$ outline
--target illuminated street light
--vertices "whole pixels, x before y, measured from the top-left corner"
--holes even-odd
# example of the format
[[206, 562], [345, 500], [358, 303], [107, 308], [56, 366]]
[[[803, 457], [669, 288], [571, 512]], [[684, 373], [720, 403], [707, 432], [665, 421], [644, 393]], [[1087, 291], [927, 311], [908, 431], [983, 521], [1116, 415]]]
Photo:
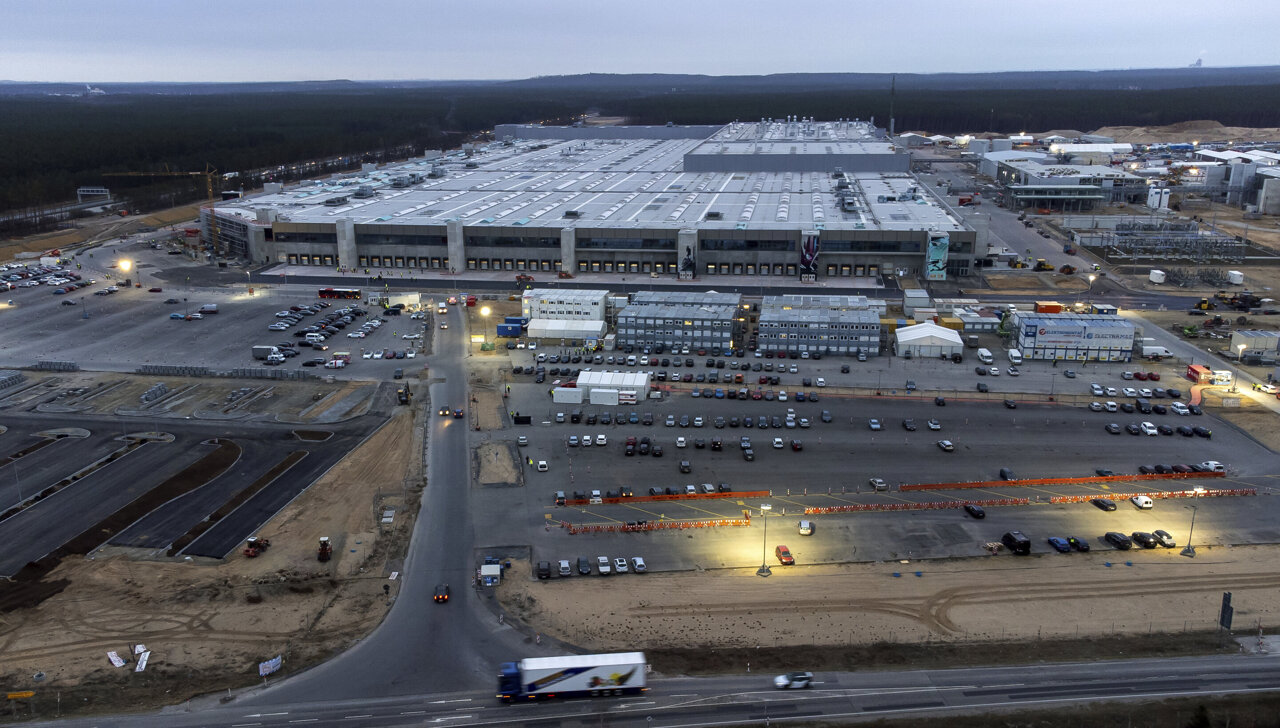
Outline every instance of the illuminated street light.
[[771, 570], [767, 562], [767, 525], [766, 514], [771, 508], [771, 504], [761, 504], [760, 506], [763, 529], [762, 550], [762, 565], [756, 572], [758, 576], [767, 577], [771, 575]]

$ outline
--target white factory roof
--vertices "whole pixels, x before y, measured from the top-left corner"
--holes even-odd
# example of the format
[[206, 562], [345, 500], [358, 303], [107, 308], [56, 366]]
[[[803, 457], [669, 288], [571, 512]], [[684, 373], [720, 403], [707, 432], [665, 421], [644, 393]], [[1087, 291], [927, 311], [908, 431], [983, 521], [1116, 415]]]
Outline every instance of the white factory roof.
[[1077, 144], [1065, 143], [1055, 143], [1050, 146], [1050, 151], [1055, 154], [1073, 154], [1096, 153], [1123, 154], [1132, 153], [1133, 149], [1132, 145], [1128, 143], [1097, 143], [1091, 144], [1081, 143]]
[[1026, 150], [1002, 150], [1000, 151], [986, 152], [982, 154], [983, 159], [992, 160], [998, 162], [1006, 162], [1016, 160], [1040, 160], [1048, 158], [1048, 153]]
[[598, 387], [624, 389], [640, 389], [647, 388], [650, 376], [644, 372], [602, 371], [583, 370], [579, 373], [576, 385], [580, 388]]
[[599, 320], [531, 319], [527, 328], [527, 336], [534, 339], [557, 338], [572, 339], [599, 338], [603, 337], [607, 329], [606, 322]]
[[895, 333], [897, 342], [901, 344], [943, 344], [958, 345], [962, 344], [962, 338], [958, 332], [931, 322], [924, 322], [915, 325], [898, 328]]
[[[867, 135], [864, 122], [833, 122], [829, 140], [820, 122], [816, 133], [798, 141], [752, 130], [751, 139], [739, 138], [751, 124], [730, 125], [706, 140], [684, 139], [533, 140], [478, 148], [473, 158], [455, 152], [441, 159], [409, 161], [366, 173], [354, 173], [217, 204], [218, 212], [254, 222], [260, 209], [284, 222], [332, 224], [347, 218], [357, 223], [393, 226], [438, 226], [441, 230], [449, 220], [461, 220], [471, 235], [482, 235], [484, 226], [538, 229], [543, 236], [559, 235], [561, 228], [656, 229], [859, 229], [914, 230], [932, 226], [941, 231], [966, 229], [926, 190], [916, 201], [879, 203], [877, 198], [902, 196], [919, 182], [905, 173], [845, 172], [853, 184], [858, 209], [844, 212], [835, 195], [835, 180], [829, 172], [684, 172], [685, 154], [735, 146], [765, 155], [790, 155], [802, 146], [811, 153], [891, 154], [890, 145]], [[418, 172], [424, 179], [407, 187], [392, 187], [392, 178]], [[445, 169], [443, 178], [424, 178], [436, 163]], [[373, 189], [373, 196], [359, 199], [352, 194], [363, 185]], [[719, 213], [718, 219], [706, 219], [708, 211]]]
[[1025, 172], [1030, 175], [1040, 178], [1069, 178], [1074, 177], [1116, 179], [1137, 179], [1137, 176], [1119, 168], [1105, 165], [1044, 164], [1032, 161], [1012, 160], [1005, 163], [1010, 166]]
[[1244, 152], [1231, 150], [1222, 151], [1208, 150], [1198, 150], [1196, 154], [1198, 158], [1226, 161], [1240, 160], [1268, 165], [1276, 165], [1280, 160], [1280, 155], [1271, 152], [1259, 151]]

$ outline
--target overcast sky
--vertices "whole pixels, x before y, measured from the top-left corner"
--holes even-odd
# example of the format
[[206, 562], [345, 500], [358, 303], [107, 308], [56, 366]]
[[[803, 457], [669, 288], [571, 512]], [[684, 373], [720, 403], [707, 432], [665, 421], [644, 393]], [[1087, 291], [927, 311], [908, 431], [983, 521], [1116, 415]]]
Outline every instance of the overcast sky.
[[1277, 0], [1074, 0], [1066, 4], [1003, 0], [767, 0], [541, 0], [471, 0], [0, 0], [0, 79], [26, 81], [120, 82], [139, 81], [282, 81], [336, 79], [501, 79], [576, 73], [690, 73], [722, 75], [798, 72], [960, 72], [1181, 67], [1202, 59], [1205, 66], [1280, 65], [1280, 47], [1264, 29], [1278, 27], [1280, 4]]

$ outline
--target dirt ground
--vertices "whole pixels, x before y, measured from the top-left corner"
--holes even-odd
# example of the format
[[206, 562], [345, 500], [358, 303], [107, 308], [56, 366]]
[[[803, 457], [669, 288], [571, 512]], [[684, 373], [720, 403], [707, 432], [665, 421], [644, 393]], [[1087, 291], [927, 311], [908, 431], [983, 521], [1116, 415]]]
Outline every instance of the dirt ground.
[[478, 466], [476, 482], [481, 485], [517, 485], [522, 483], [516, 460], [517, 455], [513, 446], [505, 442], [490, 442], [480, 445], [473, 453]]
[[[179, 702], [193, 695], [256, 680], [258, 662], [283, 654], [285, 672], [293, 672], [344, 648], [379, 624], [389, 603], [383, 585], [394, 599], [399, 582], [388, 577], [401, 566], [421, 486], [421, 435], [411, 412], [403, 409], [367, 441], [273, 519], [261, 532], [273, 545], [259, 558], [232, 557], [226, 564], [138, 561], [121, 552], [65, 560], [45, 580], [68, 580], [66, 589], [35, 607], [0, 614], [0, 661], [4, 666], [2, 681], [12, 690], [37, 690], [37, 713], [52, 715], [52, 694], [61, 693], [63, 713], [75, 710], [103, 712]], [[137, 643], [152, 651], [144, 673], [134, 673], [134, 663], [115, 669], [108, 660], [108, 650], [128, 659]], [[315, 548], [321, 535], [333, 539], [333, 560], [318, 563]], [[379, 524], [386, 510], [394, 510], [393, 524]]]
[[1226, 127], [1215, 121], [1209, 120], [1194, 120], [1163, 126], [1113, 126], [1096, 129], [1092, 134], [1111, 137], [1118, 143], [1151, 143], [1205, 141], [1269, 141], [1280, 137], [1280, 129], [1274, 128]]
[[[1234, 591], [1235, 624], [1245, 629], [1280, 625], [1280, 577], [1273, 568], [1280, 549], [1272, 545], [1234, 548], [1199, 548], [1195, 559], [1178, 556], [1178, 549], [1021, 557], [1005, 555], [910, 563], [898, 562], [785, 568], [774, 565], [771, 578], [756, 577], [755, 567], [685, 573], [657, 573], [611, 577], [606, 589], [590, 577], [539, 581], [520, 577], [503, 580], [498, 597], [508, 613], [548, 635], [591, 650], [689, 648], [766, 648], [805, 645], [822, 646], [1016, 641], [1211, 631], [1225, 590]], [[531, 573], [517, 566], [509, 574]]]
[[997, 269], [984, 272], [983, 276], [989, 288], [1002, 294], [1015, 294], [1025, 292], [1029, 295], [1040, 295], [1050, 297], [1057, 295], [1068, 296], [1088, 289], [1088, 282], [1077, 275], [1067, 275], [1045, 272], [1039, 273], [1023, 271], [1017, 272], [1004, 272]]

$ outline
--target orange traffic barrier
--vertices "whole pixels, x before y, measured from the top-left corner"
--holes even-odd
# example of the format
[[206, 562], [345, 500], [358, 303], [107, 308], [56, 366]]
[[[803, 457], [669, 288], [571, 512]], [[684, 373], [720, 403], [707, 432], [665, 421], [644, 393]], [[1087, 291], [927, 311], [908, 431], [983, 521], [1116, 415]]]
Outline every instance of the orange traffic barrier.
[[1060, 485], [1157, 480], [1217, 478], [1226, 477], [1224, 472], [1194, 472], [1192, 473], [1161, 473], [1106, 476], [1088, 476], [1068, 478], [1051, 478], [940, 483], [904, 484], [899, 487], [899, 491], [941, 490], [1027, 486]]
[[685, 529], [699, 527], [705, 528], [724, 527], [744, 527], [750, 525], [750, 519], [717, 519], [698, 521], [676, 521], [672, 520], [625, 524], [581, 525], [565, 524], [569, 534], [616, 532], [635, 532], [661, 530]]
[[805, 508], [804, 515], [816, 515], [838, 513], [916, 510], [936, 510], [961, 508], [967, 505], [975, 505], [987, 507], [1021, 505], [1027, 505], [1031, 503], [1030, 499], [1021, 498], [955, 501], [936, 501], [920, 503], [868, 504]]
[[1146, 496], [1152, 499], [1197, 498], [1222, 497], [1257, 496], [1257, 489], [1250, 488], [1240, 489], [1189, 491], [1161, 491], [1137, 493], [1115, 493], [1072, 496], [1058, 496], [1047, 499], [1051, 503], [1073, 503], [1088, 502], [1094, 499], [1102, 497], [1113, 500], [1124, 500], [1139, 496]]

